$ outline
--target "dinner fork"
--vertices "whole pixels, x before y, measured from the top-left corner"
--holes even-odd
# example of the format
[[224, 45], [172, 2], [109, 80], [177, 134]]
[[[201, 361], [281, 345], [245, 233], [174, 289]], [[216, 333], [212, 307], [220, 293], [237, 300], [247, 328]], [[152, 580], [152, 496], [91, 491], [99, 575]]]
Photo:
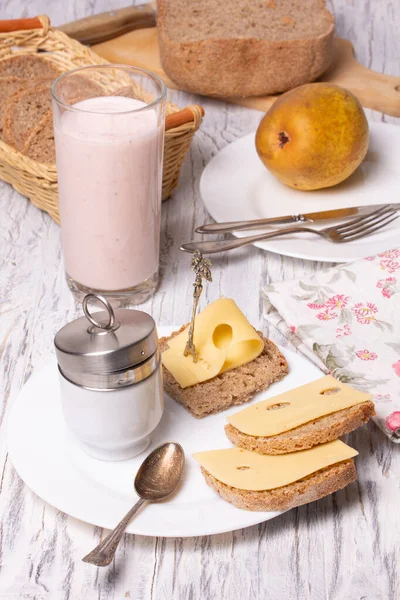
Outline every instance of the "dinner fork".
[[340, 225], [325, 228], [320, 230], [308, 227], [289, 227], [262, 234], [236, 239], [192, 242], [181, 245], [180, 249], [187, 252], [193, 252], [197, 250], [204, 254], [216, 253], [242, 247], [257, 242], [295, 233], [301, 233], [306, 232], [318, 235], [334, 243], [346, 243], [360, 239], [378, 231], [398, 218], [397, 210], [390, 206], [384, 207]]

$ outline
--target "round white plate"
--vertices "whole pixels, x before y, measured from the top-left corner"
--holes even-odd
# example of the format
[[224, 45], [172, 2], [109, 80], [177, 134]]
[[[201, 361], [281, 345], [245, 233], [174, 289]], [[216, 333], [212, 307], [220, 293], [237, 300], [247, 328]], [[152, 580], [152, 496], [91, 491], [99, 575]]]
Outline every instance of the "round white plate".
[[[400, 128], [393, 125], [370, 123], [370, 145], [368, 153], [362, 164], [348, 180], [334, 187], [310, 192], [295, 190], [279, 182], [263, 165], [256, 152], [254, 132], [227, 146], [212, 159], [203, 172], [200, 184], [200, 190], [205, 206], [214, 220], [218, 222], [255, 219], [327, 210], [335, 208], [399, 202], [400, 194]], [[335, 244], [313, 234], [294, 234], [283, 238], [255, 243], [262, 249], [292, 257], [329, 262], [348, 262], [398, 246], [400, 223], [400, 218], [381, 231], [358, 241], [341, 244]], [[235, 233], [236, 237], [246, 237], [263, 231], [244, 231]], [[318, 226], [322, 228], [341, 221], [335, 221]]]
[[[58, 509], [76, 518], [91, 524], [111, 529], [138, 499], [133, 489], [133, 480], [140, 464], [153, 447], [168, 440], [178, 441], [185, 449], [186, 461], [183, 481], [177, 493], [168, 501], [143, 507], [127, 528], [127, 532], [147, 536], [182, 537], [215, 534], [250, 526], [276, 517], [280, 512], [250, 512], [238, 509], [221, 499], [205, 482], [197, 463], [192, 457], [193, 452], [232, 446], [223, 433], [227, 415], [241, 409], [237, 407], [223, 413], [197, 420], [169, 397], [165, 397], [165, 412], [161, 422], [153, 436], [152, 444], [146, 453], [130, 460], [119, 462], [104, 462], [88, 456], [77, 444], [65, 428], [60, 407], [57, 367], [55, 361], [33, 374], [12, 406], [8, 419], [7, 438], [9, 456], [19, 476], [41, 498]], [[273, 385], [268, 391], [257, 395], [253, 402], [310, 382], [323, 375], [312, 363], [284, 349], [291, 373], [282, 381]], [[160, 326], [159, 335], [168, 335], [177, 328]]]

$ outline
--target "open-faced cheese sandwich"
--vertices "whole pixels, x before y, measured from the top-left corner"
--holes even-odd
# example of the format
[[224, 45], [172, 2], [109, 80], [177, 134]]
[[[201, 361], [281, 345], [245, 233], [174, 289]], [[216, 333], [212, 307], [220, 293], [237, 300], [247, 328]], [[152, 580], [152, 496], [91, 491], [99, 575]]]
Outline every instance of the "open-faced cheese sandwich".
[[228, 423], [225, 427], [225, 432], [230, 441], [241, 448], [271, 455], [282, 454], [308, 449], [316, 445], [332, 441], [352, 431], [366, 423], [375, 413], [372, 395], [358, 391], [328, 375], [308, 384], [252, 405], [228, 417]]
[[356, 480], [357, 476], [353, 458], [359, 453], [341, 441], [337, 440], [306, 450], [277, 456], [265, 455], [239, 448], [233, 448], [201, 452], [193, 455], [201, 466], [201, 470], [208, 484], [225, 500], [239, 508], [254, 511], [276, 511], [285, 510], [317, 500], [342, 488]]
[[160, 347], [162, 354], [164, 385], [165, 391], [197, 418], [220, 412], [234, 405], [239, 405], [248, 401], [257, 393], [268, 388], [272, 383], [281, 379], [288, 373], [287, 361], [274, 343], [264, 337], [252, 327], [232, 299], [222, 298], [207, 306], [195, 319], [194, 342], [199, 359], [195, 363], [192, 356], [183, 356], [188, 336], [188, 326], [184, 326], [169, 337], [160, 339]]

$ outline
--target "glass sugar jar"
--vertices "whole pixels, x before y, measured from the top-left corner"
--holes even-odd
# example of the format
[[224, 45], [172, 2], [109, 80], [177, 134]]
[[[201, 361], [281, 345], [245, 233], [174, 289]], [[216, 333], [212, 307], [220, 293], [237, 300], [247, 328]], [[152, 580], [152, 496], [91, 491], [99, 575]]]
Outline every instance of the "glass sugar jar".
[[[150, 437], [162, 417], [163, 409], [163, 392], [161, 362], [156, 326], [151, 316], [142, 311], [127, 309], [114, 310], [106, 298], [97, 294], [87, 294], [83, 301], [84, 316], [69, 323], [59, 330], [54, 339], [59, 371], [62, 408], [66, 424], [83, 449], [93, 457], [104, 460], [123, 460], [133, 457], [145, 450], [150, 442]], [[88, 303], [93, 300], [101, 302], [106, 310], [90, 313]]]

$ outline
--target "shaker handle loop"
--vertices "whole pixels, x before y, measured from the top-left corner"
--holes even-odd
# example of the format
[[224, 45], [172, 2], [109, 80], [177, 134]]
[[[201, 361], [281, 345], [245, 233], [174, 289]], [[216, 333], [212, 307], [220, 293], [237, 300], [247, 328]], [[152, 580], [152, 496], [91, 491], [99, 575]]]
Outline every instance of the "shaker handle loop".
[[[113, 329], [116, 321], [114, 311], [109, 301], [103, 296], [99, 294], [91, 293], [85, 296], [82, 303], [83, 311], [86, 317], [94, 326], [105, 330], [109, 330]], [[104, 324], [96, 320], [94, 316], [89, 312], [88, 302], [93, 299], [97, 300], [103, 304], [106, 309], [108, 313], [109, 319], [108, 323]]]

